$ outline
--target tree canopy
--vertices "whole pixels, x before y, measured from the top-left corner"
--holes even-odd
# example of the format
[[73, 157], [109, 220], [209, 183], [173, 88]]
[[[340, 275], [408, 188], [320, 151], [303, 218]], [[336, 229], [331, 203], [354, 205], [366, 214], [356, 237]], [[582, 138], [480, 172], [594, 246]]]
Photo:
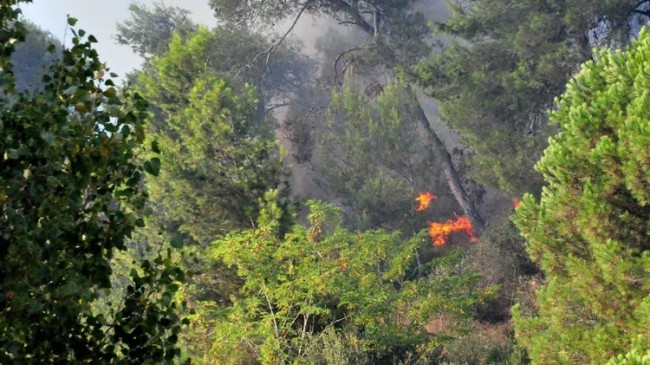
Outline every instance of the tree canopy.
[[[139, 95], [126, 90], [119, 93], [93, 46], [97, 39], [71, 27], [72, 47], [63, 49], [60, 60], [55, 61], [42, 78], [42, 88], [27, 92], [17, 92], [10, 57], [14, 50], [14, 41], [25, 40], [26, 27], [18, 18], [19, 10], [12, 7], [13, 2], [3, 2], [0, 8], [0, 22], [3, 27], [0, 38], [3, 49], [0, 58], [2, 68], [0, 106], [0, 228], [0, 363], [172, 363], [179, 353], [176, 343], [181, 324], [178, 312], [179, 304], [173, 299], [183, 275], [163, 249], [149, 261], [134, 262], [123, 292], [105, 313], [94, 310], [94, 303], [103, 300], [112, 289], [112, 257], [127, 250], [127, 239], [144, 224], [142, 210], [147, 200], [147, 193], [143, 183], [144, 174], [158, 175], [159, 159], [155, 157], [144, 162], [138, 159], [143, 150], [147, 102]], [[58, 49], [54, 44], [47, 47], [51, 53]], [[74, 26], [76, 19], [68, 18], [69, 25]]]
[[452, 7], [453, 15], [449, 20], [439, 25], [439, 31], [451, 37], [451, 44], [442, 52], [434, 55], [418, 67], [420, 84], [432, 96], [441, 102], [442, 118], [459, 133], [464, 143], [475, 152], [473, 160], [474, 173], [485, 185], [498, 187], [511, 194], [520, 195], [527, 191], [539, 190], [541, 179], [532, 168], [546, 146], [546, 140], [554, 130], [548, 127], [545, 112], [552, 106], [553, 98], [563, 92], [565, 84], [581, 63], [591, 58], [591, 46], [620, 46], [627, 43], [638, 17], [647, 20], [646, 1], [629, 0], [619, 1], [544, 1], [474, 0]]
[[[418, 276], [415, 272], [415, 250], [420, 246], [429, 244], [422, 234], [403, 241], [398, 232], [374, 231], [349, 231], [341, 227], [341, 210], [329, 205], [313, 201], [309, 203], [308, 225], [294, 225], [285, 235], [281, 234], [281, 211], [275, 202], [278, 193], [271, 192], [264, 198], [257, 228], [232, 233], [214, 243], [213, 256], [234, 267], [244, 283], [230, 306], [222, 309], [213, 325], [222, 329], [213, 335], [209, 358], [229, 365], [253, 359], [265, 364], [301, 363], [314, 356], [321, 356], [318, 348], [314, 348], [319, 337], [326, 330], [350, 334], [357, 339], [366, 355], [376, 363], [394, 363], [412, 356], [421, 361], [434, 357], [442, 344], [460, 333], [463, 320], [468, 320], [476, 305], [490, 293], [471, 290], [477, 274], [457, 271], [457, 256], [452, 255], [430, 262], [432, 276]], [[459, 327], [429, 330], [426, 324], [435, 316], [442, 316]]]
[[567, 86], [567, 90], [556, 102], [557, 109], [550, 113], [550, 121], [561, 129], [553, 138], [536, 168], [544, 176], [546, 183], [539, 203], [528, 193], [514, 219], [527, 241], [528, 252], [546, 273], [546, 281], [537, 291], [537, 310], [531, 312], [515, 308], [517, 337], [528, 349], [533, 363], [604, 363], [617, 354], [627, 352], [634, 342], [645, 343], [636, 351], [648, 350], [650, 327], [650, 247], [648, 239], [650, 232], [650, 152], [650, 67], [650, 33], [644, 28], [631, 48], [624, 51], [599, 50], [595, 54], [595, 60], [587, 62], [579, 73]]
[[152, 8], [148, 8], [143, 4], [136, 2], [129, 4], [130, 18], [122, 22], [117, 24], [117, 34], [116, 39], [119, 44], [128, 45], [132, 48], [135, 53], [147, 59], [163, 53], [167, 50], [173, 33], [176, 33], [184, 39], [199, 28], [189, 17], [189, 11], [176, 7], [168, 7], [159, 2], [155, 2]]
[[[116, 42], [129, 46], [144, 62], [120, 85], [94, 49], [95, 37], [75, 28], [71, 17], [65, 43], [20, 18], [20, 0], [0, 4], [0, 363], [150, 363], [358, 365], [375, 364], [644, 364], [650, 355], [650, 208], [650, 76], [650, 31], [644, 29], [631, 48], [615, 51], [631, 42], [650, 16], [650, 0], [457, 0], [444, 9], [443, 0], [208, 0], [215, 16], [213, 27], [199, 26], [187, 10], [158, 2], [134, 2], [117, 26]], [[307, 19], [314, 22], [310, 34], [301, 34]]]

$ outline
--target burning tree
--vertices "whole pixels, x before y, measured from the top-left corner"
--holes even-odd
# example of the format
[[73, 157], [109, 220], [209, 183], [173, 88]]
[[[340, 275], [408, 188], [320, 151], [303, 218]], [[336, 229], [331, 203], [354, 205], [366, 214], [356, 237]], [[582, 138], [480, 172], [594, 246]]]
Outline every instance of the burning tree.
[[[243, 24], [252, 27], [268, 28], [268, 23], [291, 18], [294, 22], [275, 44], [257, 56], [265, 55], [268, 60], [276, 49], [287, 37], [303, 14], [316, 14], [329, 16], [340, 24], [349, 26], [369, 36], [366, 42], [351, 48], [339, 54], [334, 61], [335, 74], [342, 76], [349, 67], [344, 66], [339, 70], [339, 61], [356, 58], [356, 61], [370, 69], [374, 67], [385, 71], [386, 67], [400, 74], [417, 60], [429, 54], [431, 49], [426, 40], [430, 33], [425, 16], [414, 6], [417, 1], [409, 0], [400, 1], [384, 0], [362, 1], [355, 0], [307, 1], [302, 2], [297, 0], [284, 1], [246, 0], [210, 0], [210, 5], [219, 19], [232, 25]], [[433, 128], [418, 99], [415, 86], [405, 83], [403, 91], [413, 102], [412, 108], [413, 120], [424, 130], [427, 142], [424, 146], [427, 154], [435, 158], [441, 169], [445, 180], [454, 198], [472, 224], [478, 235], [484, 233], [486, 224], [475, 203], [470, 197], [463, 184], [446, 145]], [[362, 54], [363, 61], [351, 55]], [[384, 181], [376, 181], [377, 185], [382, 185]]]
[[[433, 222], [429, 222], [428, 232], [434, 246], [445, 246], [450, 235], [454, 233], [464, 232], [469, 237], [471, 242], [477, 242], [479, 241], [474, 232], [474, 228], [470, 220], [467, 216], [459, 216], [455, 214], [455, 219], [448, 219], [445, 223]], [[429, 192], [423, 192], [416, 199], [419, 205], [416, 211], [421, 212], [427, 209], [432, 201], [436, 199], [436, 196]]]
[[419, 195], [416, 199], [416, 200], [419, 204], [418, 208], [416, 210], [419, 212], [426, 210], [429, 206], [431, 202], [437, 198], [436, 196], [428, 192], [424, 192]]

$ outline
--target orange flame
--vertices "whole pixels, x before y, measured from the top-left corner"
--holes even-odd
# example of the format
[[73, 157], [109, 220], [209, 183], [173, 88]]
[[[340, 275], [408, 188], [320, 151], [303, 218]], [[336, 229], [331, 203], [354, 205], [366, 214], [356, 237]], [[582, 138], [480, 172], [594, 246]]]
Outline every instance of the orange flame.
[[474, 235], [471, 223], [467, 216], [456, 216], [455, 220], [448, 219], [445, 223], [429, 222], [429, 234], [434, 245], [439, 247], [445, 245], [449, 236], [453, 233], [464, 232], [470, 237], [470, 242], [478, 242], [478, 238]]
[[418, 212], [423, 211], [428, 208], [430, 204], [433, 200], [437, 199], [437, 196], [433, 195], [433, 194], [428, 192], [424, 192], [419, 195], [415, 200], [419, 203], [419, 205], [417, 209]]
[[521, 205], [521, 201], [518, 199], [513, 197], [512, 199], [512, 203], [515, 210], [516, 210], [517, 208], [518, 210]]

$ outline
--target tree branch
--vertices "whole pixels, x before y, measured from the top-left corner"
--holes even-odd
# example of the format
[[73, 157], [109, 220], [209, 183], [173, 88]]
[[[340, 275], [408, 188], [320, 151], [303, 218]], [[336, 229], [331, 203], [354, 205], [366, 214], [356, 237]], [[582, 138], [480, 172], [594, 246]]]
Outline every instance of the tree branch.
[[335, 59], [333, 63], [333, 66], [335, 78], [335, 83], [338, 78], [338, 64], [342, 57], [349, 53], [363, 49], [366, 45], [362, 46], [356, 46], [340, 53]]
[[298, 21], [301, 17], [308, 7], [314, 0], [307, 0], [303, 5], [288, 30], [274, 43], [266, 50], [258, 54], [254, 58], [251, 63], [255, 63], [259, 57], [266, 55], [265, 65], [268, 72], [269, 68], [269, 62], [272, 55], [282, 43], [286, 38], [294, 29]]
[[630, 14], [639, 14], [648, 17], [650, 17], [650, 9], [642, 10], [638, 8], [643, 7], [641, 6], [646, 5], [646, 9], [649, 2], [649, 0], [641, 0], [635, 4], [630, 12]]
[[280, 337], [279, 329], [274, 310], [273, 309], [272, 304], [268, 295], [268, 290], [265, 285], [262, 285], [261, 288], [262, 289], [269, 309], [272, 316], [272, 317], [276, 339], [279, 341]]
[[345, 1], [341, 0], [331, 0], [338, 8], [340, 10], [344, 11], [353, 20], [350, 22], [341, 22], [342, 24], [345, 23], [353, 24], [357, 26], [362, 30], [371, 36], [375, 35], [376, 31], [373, 26], [368, 23], [363, 16], [359, 13], [358, 9], [356, 9], [350, 4]]
[[634, 11], [635, 10], [637, 9], [644, 4], [648, 4], [650, 0], [640, 0], [637, 4], [633, 6]]
[[278, 103], [280, 104], [275, 104], [265, 110], [265, 115], [269, 113], [275, 109], [277, 108], [289, 106], [292, 105], [289, 103]]

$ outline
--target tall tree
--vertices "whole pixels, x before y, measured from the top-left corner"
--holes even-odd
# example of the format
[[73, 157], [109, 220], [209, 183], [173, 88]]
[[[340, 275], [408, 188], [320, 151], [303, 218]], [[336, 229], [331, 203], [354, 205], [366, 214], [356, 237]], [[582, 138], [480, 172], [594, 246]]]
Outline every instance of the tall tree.
[[[226, 28], [211, 30], [201, 28], [185, 40], [178, 35], [172, 36], [168, 51], [151, 59], [149, 67], [138, 75], [140, 91], [152, 102], [156, 116], [151, 126], [151, 134], [157, 139], [163, 165], [160, 179], [150, 182], [154, 220], [165, 228], [170, 240], [187, 242], [187, 267], [193, 275], [186, 295], [194, 308], [221, 306], [230, 301], [229, 296], [236, 292], [239, 280], [219, 262], [208, 258], [205, 251], [212, 241], [234, 229], [251, 228], [255, 226], [258, 214], [258, 201], [268, 189], [282, 188], [284, 172], [279, 146], [271, 131], [272, 120], [259, 110], [259, 96], [254, 88], [240, 79], [227, 78], [229, 73], [238, 71], [236, 64], [238, 57], [237, 50], [249, 55], [257, 44], [246, 37]], [[204, 346], [213, 330], [210, 324], [203, 321], [203, 317], [195, 317], [187, 334], [187, 351], [194, 354], [210, 348]], [[250, 70], [244, 70], [244, 76], [256, 81]], [[237, 48], [238, 41], [246, 39], [245, 46]]]
[[234, 86], [221, 75], [221, 70], [234, 67], [233, 55], [224, 55], [220, 47], [224, 38], [233, 36], [229, 31], [215, 32], [202, 28], [185, 41], [179, 36], [173, 36], [168, 52], [153, 59], [151, 69], [140, 74], [141, 91], [160, 111], [152, 133], [158, 138], [168, 169], [163, 171], [164, 178], [153, 182], [157, 199], [168, 213], [174, 212], [170, 219], [177, 222], [180, 230], [188, 233], [196, 243], [205, 245], [234, 227], [251, 226], [255, 222], [257, 201], [268, 189], [276, 187], [281, 183], [282, 171], [278, 147], [266, 121], [256, 119], [256, 94], [252, 87], [245, 85]]
[[[126, 250], [126, 241], [138, 226], [143, 226], [142, 209], [148, 197], [142, 181], [146, 170], [154, 176], [158, 172], [159, 160], [154, 158], [141, 164], [136, 157], [143, 151], [144, 130], [147, 102], [140, 96], [126, 90], [119, 95], [92, 45], [97, 40], [91, 35], [85, 39], [83, 30], [72, 30], [72, 48], [63, 50], [60, 61], [56, 61], [44, 76], [42, 89], [23, 93], [17, 92], [10, 58], [15, 48], [14, 43], [25, 39], [26, 26], [18, 19], [17, 1], [5, 1], [0, 5], [1, 43], [0, 62], [1, 112], [0, 135], [0, 228], [0, 363], [173, 363], [178, 353], [176, 341], [180, 326], [175, 296], [182, 273], [164, 252], [153, 260], [134, 264], [124, 292], [108, 313], [102, 314], [93, 310], [93, 303], [111, 289], [111, 263], [113, 256]], [[76, 20], [70, 17], [67, 22], [73, 27]]]
[[[230, 22], [242, 21], [254, 25], [259, 25], [261, 21], [273, 21], [294, 17], [294, 25], [303, 13], [324, 14], [331, 16], [341, 24], [352, 26], [368, 34], [369, 38], [368, 43], [356, 48], [369, 50], [367, 57], [375, 58], [370, 64], [391, 68], [397, 68], [414, 64], [420, 57], [429, 53], [430, 49], [424, 39], [427, 32], [426, 22], [422, 14], [414, 10], [412, 0], [376, 0], [372, 1], [316, 0], [279, 2], [260, 0], [239, 1], [227, 0], [211, 0], [211, 4], [216, 11], [216, 16]], [[457, 202], [471, 221], [479, 235], [485, 231], [485, 223], [474, 203], [468, 194], [454, 165], [449, 152], [443, 142], [432, 128], [429, 120], [418, 102], [415, 118], [425, 131], [429, 142], [428, 147], [443, 167], [444, 176]], [[409, 88], [413, 98], [417, 101], [414, 88]], [[278, 42], [285, 39], [281, 37]]]
[[546, 273], [546, 281], [537, 291], [537, 311], [530, 313], [517, 306], [514, 311], [518, 340], [527, 347], [534, 363], [543, 364], [566, 363], [602, 363], [619, 353], [625, 353], [634, 341], [645, 345], [635, 350], [648, 350], [650, 339], [650, 182], [650, 111], [648, 60], [650, 56], [650, 32], [645, 28], [631, 49], [624, 51], [598, 51], [594, 61], [586, 63], [579, 74], [568, 84], [566, 93], [556, 101], [557, 109], [549, 114], [550, 121], [559, 126], [560, 132], [551, 139], [542, 159], [536, 166], [547, 182], [538, 204], [529, 193], [516, 213], [516, 223], [527, 240], [528, 252]]
[[151, 9], [142, 3], [134, 2], [129, 5], [130, 17], [122, 22], [117, 24], [117, 34], [116, 38], [119, 44], [128, 45], [132, 48], [135, 53], [146, 59], [159, 55], [167, 51], [173, 33], [176, 33], [184, 39], [196, 31], [198, 27], [189, 17], [190, 12], [182, 8], [165, 6], [162, 2], [155, 2]]
[[547, 126], [545, 112], [552, 104], [553, 98], [562, 92], [567, 81], [580, 64], [591, 58], [591, 46], [619, 46], [626, 43], [637, 22], [647, 20], [648, 1], [629, 0], [617, 1], [546, 1], [474, 0], [453, 5], [453, 17], [439, 26], [440, 31], [452, 37], [452, 43], [443, 52], [434, 55], [419, 67], [420, 85], [427, 89], [428, 93], [441, 102], [441, 113], [444, 120], [459, 133], [463, 141], [475, 152], [473, 156], [474, 174], [482, 183], [518, 195], [531, 190], [539, 191], [542, 178], [531, 169], [539, 158], [552, 129]]

